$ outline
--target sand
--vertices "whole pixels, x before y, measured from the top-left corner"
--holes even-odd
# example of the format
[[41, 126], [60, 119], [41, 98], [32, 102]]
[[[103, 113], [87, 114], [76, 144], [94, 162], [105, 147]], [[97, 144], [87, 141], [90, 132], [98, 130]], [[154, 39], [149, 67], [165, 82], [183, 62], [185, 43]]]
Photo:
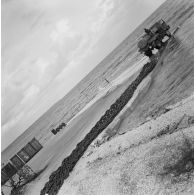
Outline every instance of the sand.
[[184, 143], [186, 139], [193, 143], [193, 122], [189, 122], [189, 119], [192, 119], [194, 115], [193, 110], [193, 96], [192, 96], [168, 108], [170, 110], [156, 119], [153, 119], [138, 127], [105, 143], [98, 147], [91, 147], [86, 153], [76, 166], [74, 170], [64, 184], [58, 194], [59, 195], [65, 194], [74, 195], [85, 195], [90, 194], [96, 195], [100, 194], [104, 195], [127, 194], [187, 194], [193, 194], [193, 171], [189, 173], [187, 171], [177, 176], [170, 172], [163, 175], [165, 167], [169, 165], [170, 161], [178, 162], [181, 157], [181, 150], [182, 146], [185, 147]]

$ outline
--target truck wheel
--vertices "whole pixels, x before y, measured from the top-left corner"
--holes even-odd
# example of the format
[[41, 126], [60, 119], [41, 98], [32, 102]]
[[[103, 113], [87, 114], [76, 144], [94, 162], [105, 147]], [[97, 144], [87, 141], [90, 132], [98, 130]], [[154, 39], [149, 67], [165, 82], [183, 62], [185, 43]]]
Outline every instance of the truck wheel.
[[153, 55], [151, 50], [147, 50], [147, 52], [146, 50], [144, 54], [147, 56], [150, 57]]
[[161, 45], [156, 45], [156, 47], [154, 48], [159, 49], [162, 47], [162, 43]]
[[157, 41], [155, 45], [155, 46], [156, 49], [160, 49], [162, 46], [162, 42], [161, 41]]

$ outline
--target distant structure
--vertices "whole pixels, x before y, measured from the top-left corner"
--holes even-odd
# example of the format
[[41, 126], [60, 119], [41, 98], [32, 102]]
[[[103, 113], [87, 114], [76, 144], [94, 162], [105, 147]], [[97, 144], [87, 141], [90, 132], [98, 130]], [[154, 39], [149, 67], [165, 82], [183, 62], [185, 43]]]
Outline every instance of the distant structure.
[[3, 164], [3, 166], [1, 170], [1, 185], [4, 185], [8, 180], [12, 179], [13, 176], [20, 170], [24, 167], [26, 163], [32, 159], [43, 147], [36, 138], [33, 138], [30, 142], [25, 145], [19, 152], [12, 157], [6, 165]]
[[105, 78], [105, 81], [109, 84], [111, 83]]
[[63, 122], [63, 123], [60, 124], [56, 129], [52, 129], [51, 131], [55, 136], [62, 128], [66, 127], [67, 124]]
[[[155, 49], [159, 50], [160, 49], [164, 46], [166, 42], [172, 37], [172, 35], [169, 30], [170, 28], [170, 27], [165, 21], [161, 19], [155, 23], [148, 29], [145, 28], [144, 30], [145, 32], [144, 34], [139, 41], [137, 45], [139, 49], [139, 52], [142, 53], [150, 58], [153, 54], [152, 51]], [[163, 40], [167, 37], [167, 40]]]

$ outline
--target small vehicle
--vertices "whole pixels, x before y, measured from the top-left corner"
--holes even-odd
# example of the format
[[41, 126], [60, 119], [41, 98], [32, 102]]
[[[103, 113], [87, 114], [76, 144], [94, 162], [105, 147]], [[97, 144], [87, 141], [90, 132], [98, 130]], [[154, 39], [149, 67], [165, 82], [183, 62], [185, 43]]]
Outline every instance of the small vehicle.
[[55, 136], [62, 128], [66, 127], [67, 124], [63, 122], [63, 123], [60, 124], [56, 129], [52, 129], [51, 131]]
[[[155, 49], [159, 49], [158, 50], [164, 45], [167, 40], [171, 38], [172, 35], [171, 34], [169, 31], [170, 27], [165, 21], [161, 19], [153, 25], [148, 29], [143, 29], [145, 30], [145, 34], [142, 36], [137, 45], [139, 49], [139, 52], [142, 53], [147, 56], [150, 57], [154, 54], [151, 52]], [[166, 36], [168, 38], [165, 42], [164, 40]]]

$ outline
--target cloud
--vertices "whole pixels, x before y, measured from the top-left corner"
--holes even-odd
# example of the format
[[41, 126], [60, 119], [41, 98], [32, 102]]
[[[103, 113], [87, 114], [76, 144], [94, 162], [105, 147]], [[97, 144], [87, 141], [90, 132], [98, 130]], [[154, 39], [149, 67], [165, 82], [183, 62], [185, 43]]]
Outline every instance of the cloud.
[[[38, 94], [39, 96], [40, 89], [45, 87], [51, 79], [49, 75], [46, 78], [44, 75], [49, 67], [50, 64], [43, 58], [39, 58], [36, 60], [30, 61], [24, 59], [23, 63], [13, 72], [11, 74], [4, 72], [3, 74], [2, 91], [2, 118], [3, 124], [4, 124], [15, 115], [19, 114], [22, 110], [26, 109], [25, 107], [28, 107], [28, 104], [25, 103], [29, 101], [27, 100], [33, 100]], [[21, 103], [24, 107], [22, 109], [21, 105]]]
[[56, 24], [55, 29], [51, 31], [50, 37], [54, 43], [55, 42], [56, 42], [60, 44], [63, 43], [64, 39], [67, 38], [73, 38], [75, 37], [77, 33], [72, 29], [71, 30], [70, 24], [68, 20], [69, 19], [60, 19]]
[[38, 69], [39, 70], [41, 75], [43, 75], [45, 73], [46, 69], [49, 65], [49, 62], [42, 58], [40, 58], [36, 61], [36, 65]]
[[20, 113], [16, 115], [8, 122], [4, 125], [2, 127], [2, 134], [8, 133], [6, 132], [9, 131], [11, 129], [23, 118], [24, 114], [22, 111], [21, 113]]
[[31, 102], [29, 101], [32, 101], [35, 97], [36, 99], [36, 97], [40, 91], [40, 88], [39, 87], [35, 85], [31, 85], [24, 93], [24, 98], [22, 100], [20, 104], [24, 105], [25, 104], [30, 104]]
[[[86, 24], [88, 21], [88, 27], [84, 30], [86, 31], [80, 32], [80, 38], [75, 49], [70, 51], [72, 52], [68, 56], [68, 61], [66, 66], [57, 76], [54, 80], [54, 83], [58, 83], [55, 85], [59, 85], [63, 80], [66, 80], [66, 84], [64, 84], [64, 88], [70, 90], [70, 84], [76, 84], [87, 72], [84, 64], [85, 60], [91, 56], [93, 56], [94, 50], [94, 48], [100, 39], [101, 39], [105, 32], [106, 28], [109, 24], [110, 19], [111, 20], [110, 16], [111, 16], [115, 8], [115, 0], [97, 0], [95, 4], [94, 5], [95, 14], [91, 15], [90, 14], [89, 20], [86, 20]], [[58, 27], [58, 32], [62, 32], [63, 31], [63, 37], [68, 31], [67, 36], [71, 34], [71, 29], [67, 20], [63, 21]], [[97, 64], [94, 60], [94, 63], [92, 67]], [[73, 73], [75, 74], [70, 77], [68, 76]], [[61, 25], [65, 27], [64, 28], [60, 27]], [[76, 38], [73, 36], [69, 36], [72, 37]], [[62, 28], [63, 30], [60, 30]], [[86, 71], [81, 71], [84, 70]]]
[[110, 15], [114, 9], [115, 5], [114, 7], [115, 3], [114, 5], [114, 0], [100, 0], [100, 1], [98, 0], [96, 4], [98, 10], [99, 10], [97, 18], [95, 18], [95, 20], [92, 24], [90, 28], [92, 32], [96, 33], [101, 30], [104, 25], [106, 25], [106, 20], [108, 20]]

